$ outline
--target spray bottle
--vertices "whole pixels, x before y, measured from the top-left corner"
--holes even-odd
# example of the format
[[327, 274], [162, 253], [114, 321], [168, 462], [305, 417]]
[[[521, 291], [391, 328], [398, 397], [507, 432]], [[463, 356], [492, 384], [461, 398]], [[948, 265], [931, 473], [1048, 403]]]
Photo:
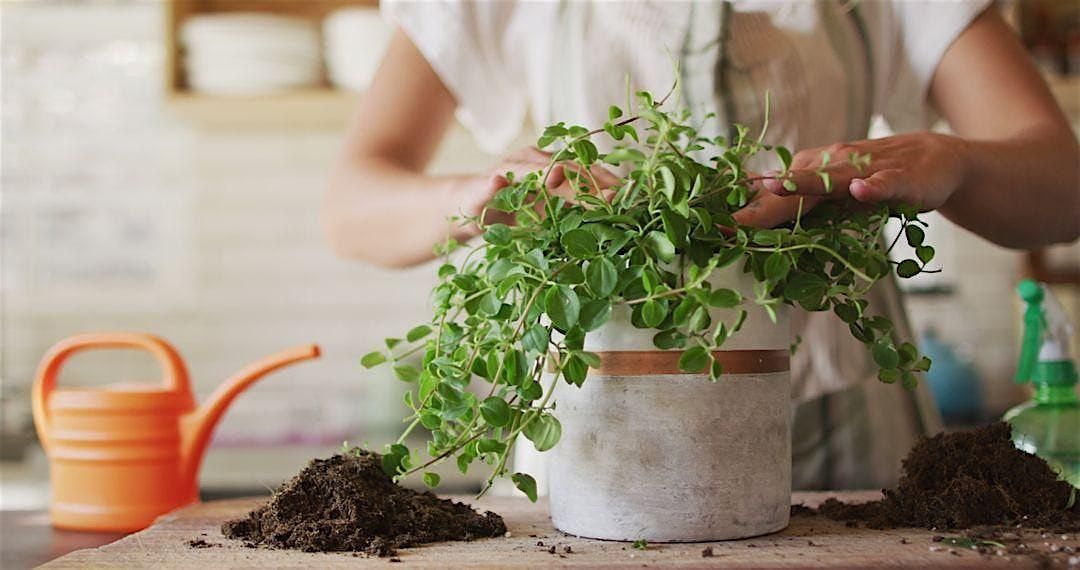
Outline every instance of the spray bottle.
[[1074, 331], [1061, 306], [1049, 290], [1032, 280], [1024, 280], [1018, 284], [1019, 295], [1027, 305], [1024, 315], [1024, 330], [1020, 359], [1015, 380], [1019, 383], [1031, 382], [1036, 389], [1033, 399], [1009, 410], [1003, 418], [1013, 426], [1013, 442], [1019, 449], [1042, 457], [1066, 480], [1075, 487], [1080, 487], [1080, 401], [1075, 390], [1078, 378], [1076, 367], [1069, 354], [1069, 340]]

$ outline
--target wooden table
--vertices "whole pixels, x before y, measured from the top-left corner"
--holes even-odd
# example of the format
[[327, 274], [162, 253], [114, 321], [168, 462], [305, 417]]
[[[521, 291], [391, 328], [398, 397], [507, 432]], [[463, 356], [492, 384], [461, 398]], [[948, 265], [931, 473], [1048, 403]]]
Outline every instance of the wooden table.
[[124, 533], [85, 532], [69, 531], [53, 528], [50, 523], [48, 514], [43, 510], [1, 510], [0, 515], [0, 568], [7, 569], [31, 568], [76, 550], [96, 547], [113, 542], [124, 536]]
[[[988, 556], [966, 549], [949, 547], [932, 541], [933, 532], [917, 529], [878, 531], [854, 528], [816, 516], [793, 517], [790, 526], [782, 532], [758, 538], [727, 542], [683, 544], [650, 544], [643, 552], [626, 543], [580, 539], [553, 530], [543, 502], [534, 505], [519, 497], [488, 497], [478, 502], [479, 507], [501, 513], [510, 529], [510, 537], [451, 543], [438, 543], [401, 551], [395, 560], [340, 554], [321, 554], [248, 548], [222, 537], [219, 527], [224, 520], [241, 516], [264, 499], [241, 499], [210, 502], [191, 506], [162, 517], [150, 528], [103, 547], [78, 551], [46, 564], [47, 568], [126, 567], [164, 568], [223, 567], [325, 568], [351, 566], [384, 568], [398, 560], [401, 567], [482, 568], [574, 566], [593, 567], [692, 567], [715, 566], [746, 568], [807, 568], [816, 567], [869, 568], [879, 566], [982, 568], [1001, 566], [1038, 567], [1038, 560], [1032, 556]], [[827, 496], [838, 496], [845, 501], [873, 499], [878, 493], [795, 493], [794, 502], [816, 505]], [[1044, 541], [1080, 550], [1080, 537], [1053, 536]], [[204, 539], [209, 547], [192, 548], [188, 541]], [[1067, 562], [1068, 555], [1057, 554], [1059, 565]], [[703, 557], [704, 548], [711, 546], [713, 557]]]

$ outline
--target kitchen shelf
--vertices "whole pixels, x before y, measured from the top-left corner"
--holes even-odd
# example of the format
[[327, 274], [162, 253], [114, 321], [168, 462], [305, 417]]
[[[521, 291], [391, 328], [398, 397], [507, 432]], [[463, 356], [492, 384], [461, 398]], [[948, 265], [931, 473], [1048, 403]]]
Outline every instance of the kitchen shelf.
[[166, 58], [165, 94], [167, 107], [179, 118], [202, 127], [213, 128], [342, 128], [355, 109], [360, 94], [336, 89], [328, 84], [264, 95], [238, 96], [210, 95], [193, 92], [188, 87], [184, 74], [179, 36], [184, 21], [191, 16], [210, 13], [256, 12], [320, 20], [333, 11], [341, 8], [354, 7], [377, 9], [379, 0], [168, 0], [165, 36]]

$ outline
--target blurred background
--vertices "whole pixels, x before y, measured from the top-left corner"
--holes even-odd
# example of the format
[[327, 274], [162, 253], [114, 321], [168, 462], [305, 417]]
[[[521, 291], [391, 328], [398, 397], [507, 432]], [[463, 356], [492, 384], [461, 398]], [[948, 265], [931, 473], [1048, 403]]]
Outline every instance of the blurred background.
[[[200, 399], [248, 361], [293, 345], [317, 341], [324, 349], [324, 358], [283, 370], [240, 395], [220, 425], [202, 471], [201, 485], [208, 496], [264, 492], [293, 474], [311, 458], [338, 450], [344, 440], [379, 446], [401, 430], [403, 385], [385, 370], [363, 371], [358, 357], [424, 319], [434, 268], [386, 271], [334, 258], [323, 242], [318, 213], [322, 195], [349, 116], [379, 60], [390, 32], [374, 0], [2, 1], [0, 235], [0, 508], [43, 508], [47, 501], [47, 465], [33, 433], [28, 390], [40, 357], [54, 342], [81, 331], [120, 329], [151, 331], [173, 342], [186, 359]], [[1080, 321], [1080, 252], [1076, 245], [1037, 252], [1009, 251], [989, 244], [931, 214], [928, 241], [936, 246], [942, 271], [907, 282], [911, 317], [936, 365], [931, 381], [947, 422], [965, 426], [994, 418], [1027, 396], [1012, 380], [1018, 349], [1020, 307], [1013, 288], [1023, 274], [1051, 283], [1075, 321]], [[1046, 74], [1076, 128], [1080, 128], [1080, 3], [1035, 0], [1001, 5]], [[128, 350], [74, 357], [61, 378], [64, 385], [94, 385], [122, 381], [155, 381], [160, 374], [150, 357]], [[476, 171], [493, 162], [460, 127], [443, 147], [434, 167], [439, 172]], [[227, 12], [255, 12], [276, 18], [220, 18]], [[476, 483], [456, 479], [447, 490]]]

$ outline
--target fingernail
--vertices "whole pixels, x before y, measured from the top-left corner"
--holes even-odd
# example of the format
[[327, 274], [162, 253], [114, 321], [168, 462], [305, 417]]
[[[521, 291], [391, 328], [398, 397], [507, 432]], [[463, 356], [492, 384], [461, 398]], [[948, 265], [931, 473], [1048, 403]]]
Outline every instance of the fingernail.
[[762, 187], [766, 190], [775, 194], [784, 194], [784, 189], [782, 183], [778, 178], [768, 178], [761, 181]]
[[872, 190], [868, 182], [863, 179], [853, 179], [849, 185], [849, 194], [855, 199], [859, 201], [865, 201], [870, 197]]

